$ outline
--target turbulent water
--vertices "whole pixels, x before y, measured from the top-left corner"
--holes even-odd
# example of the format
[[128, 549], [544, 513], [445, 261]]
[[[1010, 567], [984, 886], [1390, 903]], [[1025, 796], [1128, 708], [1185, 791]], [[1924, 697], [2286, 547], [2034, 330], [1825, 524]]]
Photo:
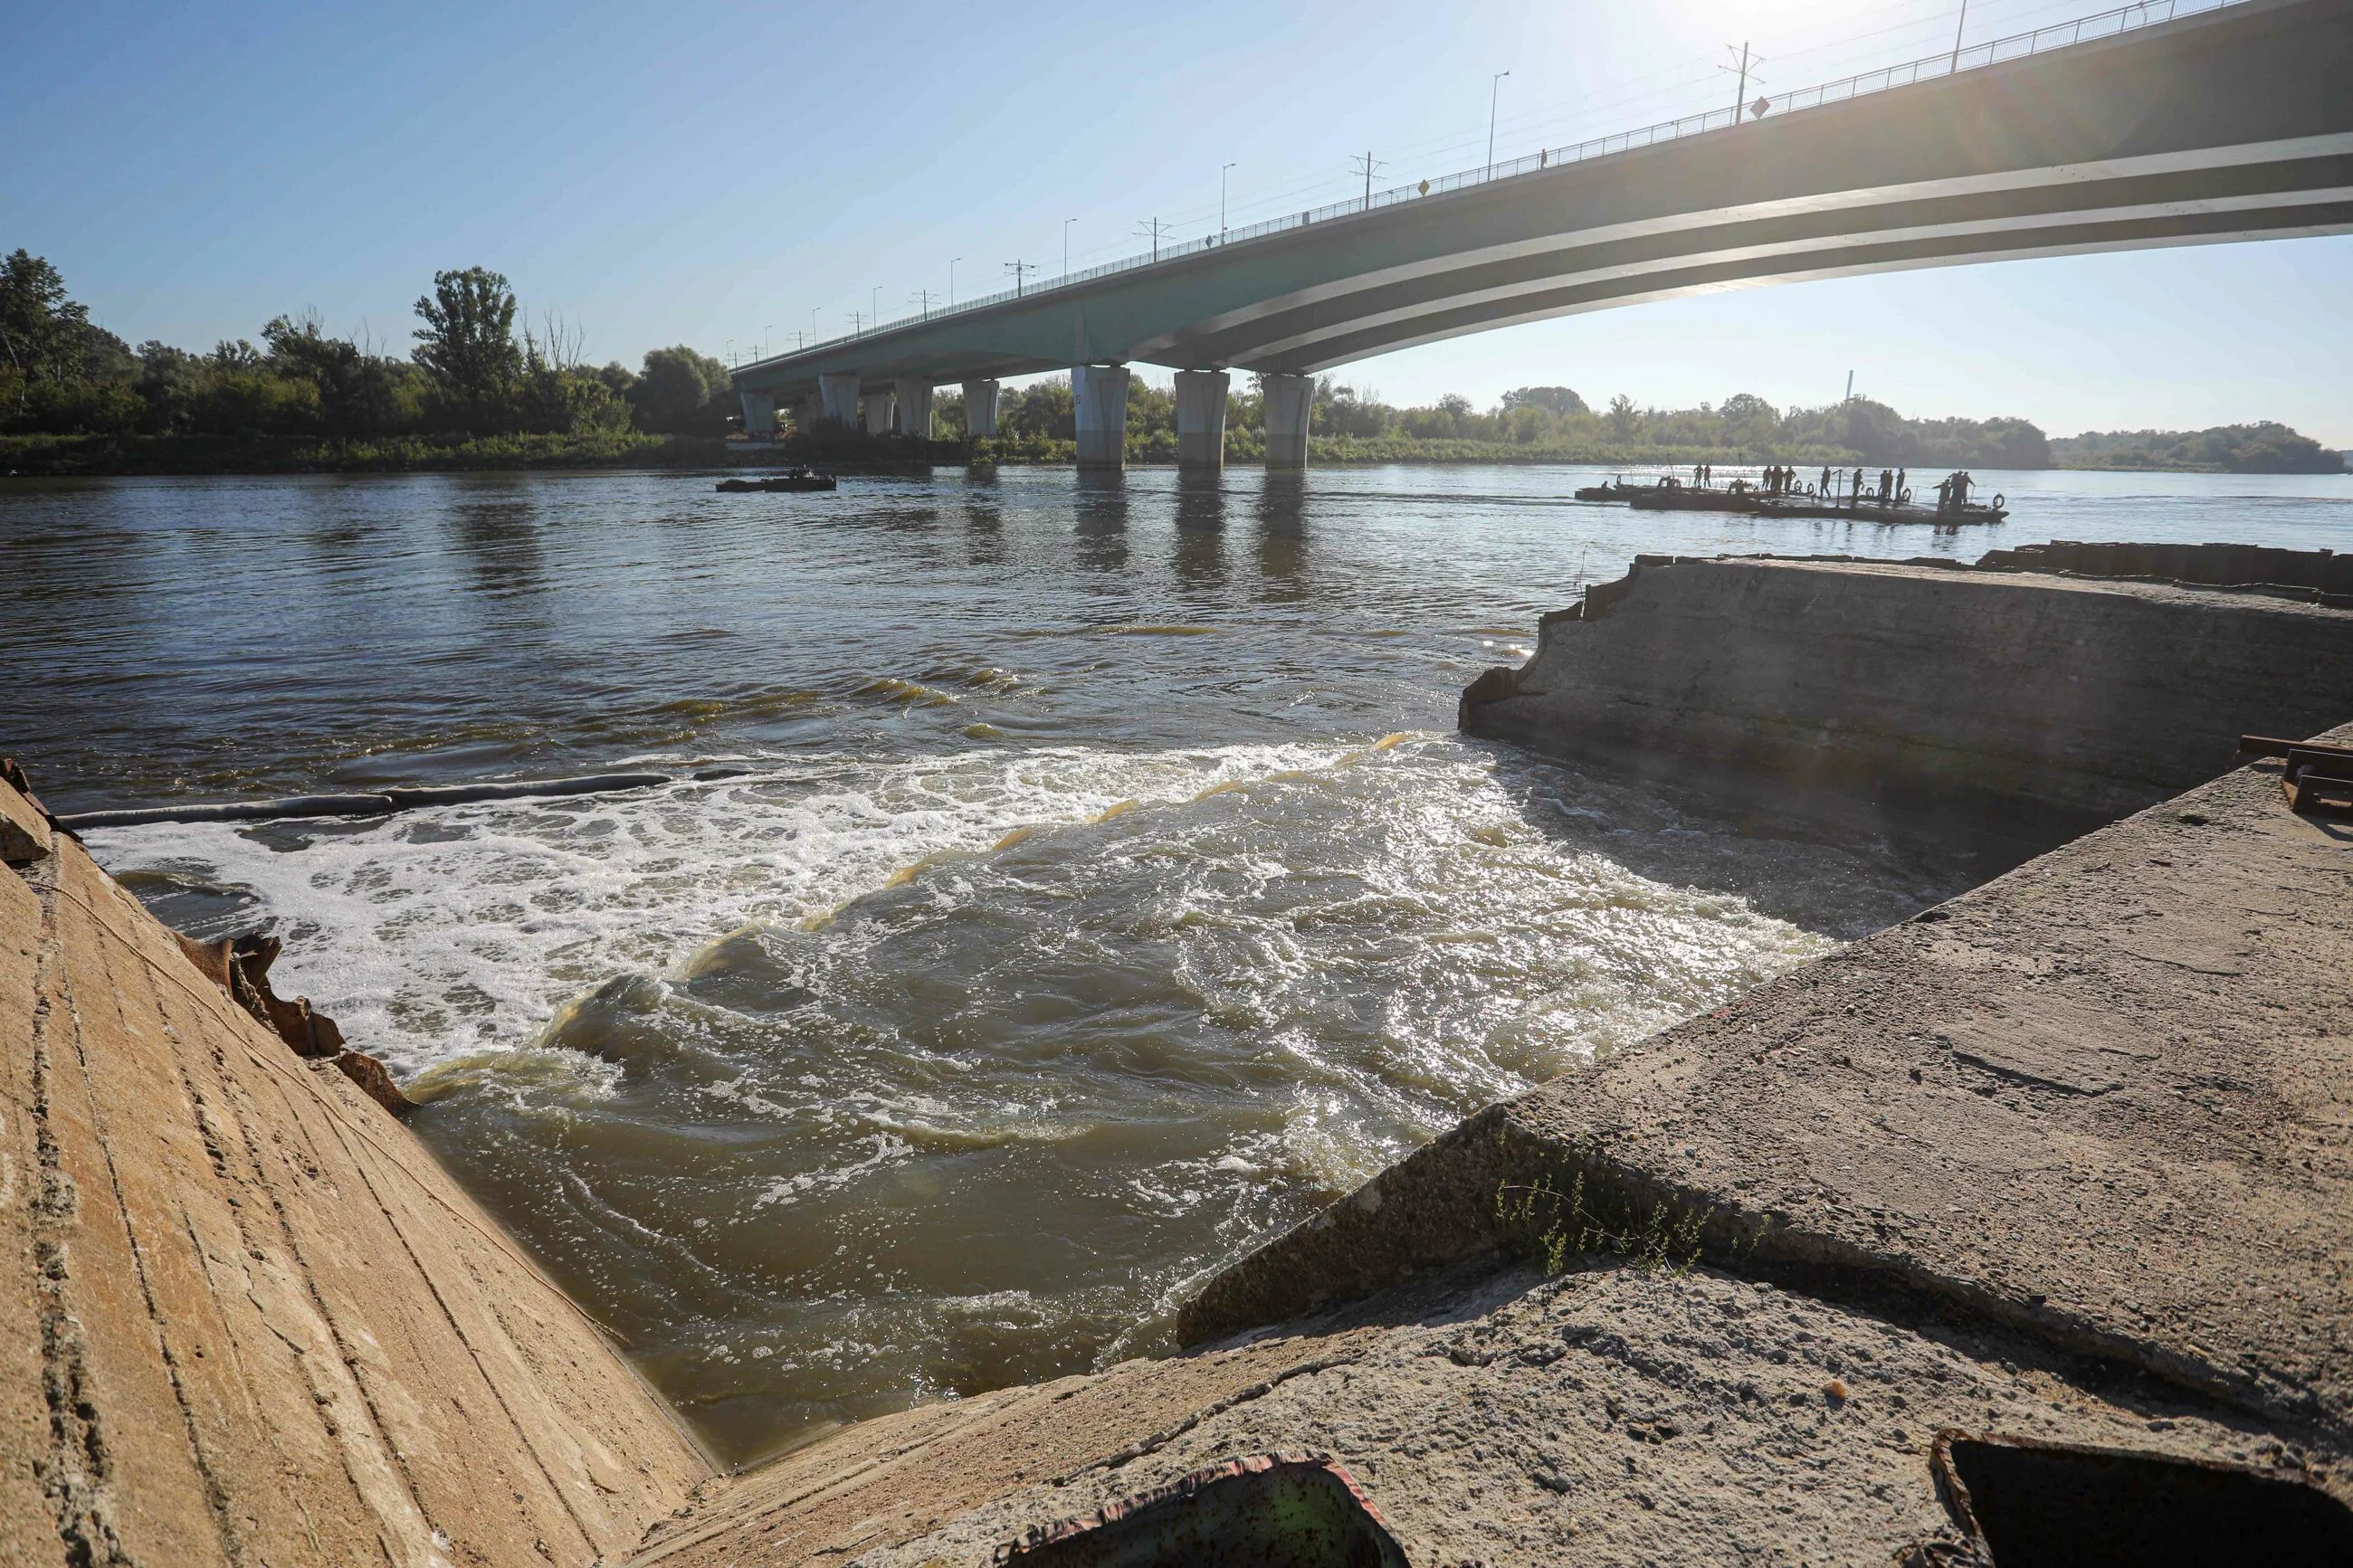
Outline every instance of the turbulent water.
[[290, 939], [279, 989], [310, 994], [430, 1102], [415, 1125], [733, 1458], [750, 1457], [838, 1420], [1157, 1349], [1185, 1285], [1477, 1107], [1686, 1016], [1953, 889], [1963, 869], [1894, 845], [1809, 838], [1454, 736], [1455, 694], [1481, 668], [1525, 657], [1535, 618], [1645, 551], [1957, 554], [2046, 538], [2234, 539], [2308, 548], [2353, 541], [2353, 482], [2131, 476], [1992, 476], [2018, 516], [1970, 534], [1628, 512], [1565, 500], [1583, 474], [1538, 469], [1386, 469], [1185, 487], [1166, 471], [1094, 482], [1060, 470], [848, 480], [835, 496], [720, 496], [691, 478], [568, 475], [0, 484], [0, 736], [61, 808], [649, 765], [748, 771], [626, 795], [441, 808], [375, 822], [160, 826], [91, 835], [98, 855], [171, 921], [206, 933], [270, 924]]

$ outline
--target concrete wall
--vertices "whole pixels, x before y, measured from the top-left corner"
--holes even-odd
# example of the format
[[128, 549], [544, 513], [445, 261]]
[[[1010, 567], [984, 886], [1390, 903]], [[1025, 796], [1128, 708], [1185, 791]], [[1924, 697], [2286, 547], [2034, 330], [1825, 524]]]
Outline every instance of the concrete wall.
[[2306, 551], [2224, 543], [2179, 544], [2172, 543], [2052, 542], [1989, 552], [1978, 560], [1978, 566], [2111, 578], [2146, 578], [2197, 584], [2303, 586], [2316, 591], [2321, 603], [2353, 608], [2353, 554], [2340, 554], [2327, 549]]
[[2306, 736], [2353, 715], [2353, 612], [2274, 595], [1891, 563], [1642, 557], [1623, 582], [1593, 587], [1583, 605], [1544, 618], [1537, 654], [1523, 668], [1490, 670], [1464, 694], [1462, 729], [1638, 773], [1701, 781], [1849, 813], [1859, 803], [1898, 812], [1957, 807], [1981, 825], [2032, 843], [2052, 843], [2218, 775], [2232, 766], [2242, 731]]
[[703, 1457], [616, 1352], [393, 1118], [332, 1066], [307, 1063], [196, 968], [172, 935], [16, 792], [0, 783], [7, 866], [0, 875], [0, 1563], [278, 1564], [586, 1565], [626, 1552], [711, 1474]]

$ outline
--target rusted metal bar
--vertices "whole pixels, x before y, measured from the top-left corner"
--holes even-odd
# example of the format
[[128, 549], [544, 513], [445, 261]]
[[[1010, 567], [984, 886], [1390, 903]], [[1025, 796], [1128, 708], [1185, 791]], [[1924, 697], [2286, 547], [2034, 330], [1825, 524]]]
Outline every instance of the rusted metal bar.
[[2241, 753], [2270, 757], [2287, 758], [2292, 752], [2302, 752], [2336, 759], [2353, 759], [2353, 747], [2316, 742], [2290, 740], [2242, 733], [2238, 743]]

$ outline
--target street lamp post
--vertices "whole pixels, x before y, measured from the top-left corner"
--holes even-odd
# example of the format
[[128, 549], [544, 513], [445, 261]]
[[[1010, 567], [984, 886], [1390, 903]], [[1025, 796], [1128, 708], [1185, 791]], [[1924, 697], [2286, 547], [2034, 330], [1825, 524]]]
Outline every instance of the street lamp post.
[[955, 267], [962, 258], [951, 258], [949, 264], [949, 283], [948, 299], [950, 307], [953, 308], [955, 301]]
[[1500, 81], [1511, 74], [1509, 69], [1493, 74], [1491, 82], [1491, 119], [1486, 163], [1487, 174], [1492, 174], [1496, 122], [1496, 111], [1499, 101]]
[[1219, 236], [1221, 243], [1227, 235], [1227, 202], [1228, 176], [1230, 169], [1237, 165], [1233, 161], [1221, 165], [1220, 183], [1220, 216]]
[[1069, 229], [1071, 224], [1075, 222], [1076, 218], [1066, 218], [1063, 222], [1062, 246], [1063, 257], [1062, 277], [1067, 279], [1070, 274], [1069, 258]]

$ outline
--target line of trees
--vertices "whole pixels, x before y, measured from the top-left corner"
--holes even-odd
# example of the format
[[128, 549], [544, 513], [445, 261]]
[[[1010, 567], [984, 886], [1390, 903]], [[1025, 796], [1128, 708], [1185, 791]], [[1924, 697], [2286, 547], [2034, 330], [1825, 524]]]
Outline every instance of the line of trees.
[[2346, 472], [2345, 456], [2287, 426], [2272, 422], [2211, 427], [2198, 432], [2090, 432], [2052, 442], [2053, 459], [2064, 467], [2143, 470], [2175, 469], [2255, 473], [2326, 474]]
[[[1621, 395], [1597, 412], [1571, 387], [1554, 385], [1517, 387], [1483, 412], [1457, 394], [1427, 406], [1399, 407], [1382, 401], [1377, 393], [1320, 377], [1312, 398], [1311, 434], [1320, 460], [1493, 459], [1621, 461], [1690, 460], [1714, 453], [1747, 461], [1859, 462], [1917, 467], [2046, 468], [2052, 460], [2045, 434], [2024, 418], [1915, 420], [1870, 399], [1853, 398], [1824, 407], [1779, 409], [1756, 395], [1744, 393], [1692, 409], [1643, 408]], [[998, 424], [1006, 454], [1050, 456], [1076, 436], [1072, 396], [1066, 379], [1052, 376], [1002, 395]], [[1126, 416], [1131, 457], [1145, 459], [1175, 451], [1175, 401], [1172, 390], [1132, 382]], [[1242, 455], [1262, 446], [1263, 402], [1253, 378], [1238, 378], [1227, 403], [1229, 455]], [[958, 438], [965, 431], [961, 395], [944, 388], [934, 406], [941, 436]]]
[[2025, 418], [1915, 420], [1870, 399], [1852, 398], [1823, 407], [1781, 409], [1751, 392], [1683, 409], [1644, 407], [1620, 394], [1598, 411], [1570, 387], [1526, 386], [1506, 394], [1492, 409], [1477, 410], [1467, 398], [1451, 395], [1426, 408], [1394, 408], [1369, 393], [1319, 382], [1311, 433], [1376, 443], [1397, 436], [1415, 440], [1471, 442], [1595, 455], [1651, 451], [1739, 453], [1755, 461], [1780, 459], [1846, 460], [1884, 465], [2040, 468], [2050, 463], [2046, 435]]
[[404, 357], [327, 331], [313, 311], [277, 316], [260, 329], [260, 342], [227, 339], [201, 353], [152, 340], [134, 347], [92, 322], [53, 264], [20, 247], [0, 261], [0, 432], [61, 435], [295, 437], [348, 442], [402, 437], [469, 437], [534, 434], [616, 438], [631, 434], [724, 436], [737, 409], [725, 366], [683, 344], [648, 352], [635, 373], [617, 362], [596, 368], [581, 361], [581, 335], [554, 314], [531, 326], [506, 277], [480, 267], [440, 272], [417, 304], [413, 352]]
[[[2227, 426], [2199, 432], [2133, 432], [2053, 438], [2022, 417], [1915, 418], [1864, 396], [1818, 406], [1780, 408], [1749, 392], [1683, 410], [1644, 407], [1621, 394], [1596, 410], [1574, 389], [1557, 384], [1517, 387], [1484, 411], [1455, 394], [1425, 406], [1393, 406], [1374, 393], [1324, 377], [1315, 384], [1311, 416], [1315, 461], [1507, 460], [1629, 462], [1727, 460], [2000, 469], [2097, 467], [2328, 474], [2345, 469], [2342, 456], [2276, 422]], [[1055, 459], [1076, 436], [1072, 397], [1066, 379], [1053, 376], [1002, 395], [999, 454]], [[1136, 460], [1172, 458], [1176, 448], [1174, 392], [1138, 381], [1131, 384], [1128, 408], [1129, 455]], [[1240, 458], [1263, 451], [1262, 400], [1253, 378], [1237, 377], [1228, 405], [1229, 455]], [[940, 434], [954, 438], [965, 432], [960, 395], [944, 389], [936, 407]]]

